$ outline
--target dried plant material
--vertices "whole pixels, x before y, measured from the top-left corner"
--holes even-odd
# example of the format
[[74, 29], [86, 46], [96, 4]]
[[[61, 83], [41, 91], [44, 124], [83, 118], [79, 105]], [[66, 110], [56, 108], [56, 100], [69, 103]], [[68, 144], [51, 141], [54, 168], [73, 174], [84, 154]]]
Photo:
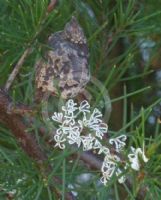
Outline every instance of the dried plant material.
[[71, 21], [67, 23], [63, 31], [56, 32], [50, 36], [48, 40], [48, 44], [50, 48], [46, 53], [45, 59], [42, 59], [37, 62], [36, 69], [36, 94], [37, 92], [36, 99], [41, 99], [43, 94], [48, 92], [52, 94], [60, 94], [62, 98], [69, 98], [77, 95], [82, 89], [86, 85], [90, 78], [88, 64], [88, 59], [89, 55], [88, 50], [86, 39], [82, 29], [78, 23], [75, 17], [72, 17]]

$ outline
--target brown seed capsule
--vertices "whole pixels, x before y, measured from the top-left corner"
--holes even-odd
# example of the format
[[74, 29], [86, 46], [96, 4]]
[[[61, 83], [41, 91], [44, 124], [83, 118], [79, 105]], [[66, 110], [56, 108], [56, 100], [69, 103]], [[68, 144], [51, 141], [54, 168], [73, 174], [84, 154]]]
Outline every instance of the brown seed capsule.
[[48, 44], [50, 48], [46, 53], [45, 58], [38, 61], [36, 66], [36, 94], [39, 94], [37, 99], [42, 99], [43, 94], [47, 92], [51, 94], [60, 94], [62, 98], [70, 98], [76, 96], [82, 89], [86, 85], [90, 78], [89, 72], [88, 61], [89, 54], [86, 39], [83, 30], [78, 23], [75, 17], [72, 17], [71, 21], [66, 24], [64, 30], [55, 33], [50, 36], [48, 40]]

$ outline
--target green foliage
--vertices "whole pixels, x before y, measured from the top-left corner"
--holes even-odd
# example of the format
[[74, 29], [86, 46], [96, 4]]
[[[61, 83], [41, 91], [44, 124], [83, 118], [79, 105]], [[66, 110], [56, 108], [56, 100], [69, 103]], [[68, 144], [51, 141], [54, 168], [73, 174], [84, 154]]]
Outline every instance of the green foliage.
[[[33, 51], [26, 59], [11, 89], [10, 94], [15, 101], [20, 101], [32, 106], [34, 101], [34, 86], [35, 64], [36, 60], [42, 56], [47, 47], [47, 38], [51, 33], [62, 30], [64, 26], [70, 19], [72, 15], [76, 16], [84, 30], [88, 40], [90, 55], [90, 63], [91, 75], [101, 81], [110, 94], [112, 106], [122, 100], [121, 109], [112, 111], [112, 115], [117, 115], [122, 109], [120, 121], [116, 121], [111, 117], [108, 123], [109, 127], [109, 133], [113, 136], [125, 133], [128, 137], [127, 154], [132, 144], [136, 147], [142, 146], [145, 140], [146, 155], [151, 159], [146, 165], [143, 165], [141, 171], [136, 173], [132, 171], [127, 172], [133, 183], [131, 191], [125, 183], [122, 188], [117, 182], [117, 178], [114, 176], [106, 187], [99, 184], [99, 172], [89, 170], [77, 159], [73, 159], [72, 156], [75, 151], [68, 148], [61, 152], [57, 149], [46, 145], [45, 138], [40, 137], [39, 132], [40, 125], [46, 126], [40, 114], [37, 114], [34, 123], [29, 132], [32, 130], [40, 145], [47, 153], [50, 158], [48, 162], [53, 167], [52, 171], [46, 179], [42, 176], [36, 166], [35, 162], [25, 154], [17, 144], [15, 139], [7, 128], [0, 124], [0, 199], [5, 200], [7, 192], [16, 189], [15, 199], [33, 200], [56, 199], [55, 195], [49, 186], [54, 175], [58, 176], [64, 180], [62, 184], [56, 186], [62, 193], [62, 199], [65, 199], [65, 192], [73, 190], [78, 193], [78, 199], [96, 199], [101, 200], [110, 199], [136, 199], [137, 193], [141, 187], [148, 187], [150, 192], [145, 195], [145, 199], [160, 199], [161, 195], [161, 169], [160, 164], [161, 158], [160, 153], [161, 141], [160, 126], [157, 122], [152, 126], [148, 123], [148, 119], [151, 114], [153, 108], [161, 102], [161, 98], [157, 99], [155, 95], [152, 102], [148, 99], [152, 90], [147, 80], [152, 73], [151, 64], [144, 62], [142, 67], [139, 43], [139, 39], [153, 38], [158, 37], [161, 31], [160, 21], [161, 13], [158, 6], [160, 1], [158, 0], [156, 4], [150, 0], [146, 1], [130, 0], [125, 1], [117, 0], [116, 1], [110, 0], [59, 0], [58, 4], [51, 13], [47, 14], [48, 0], [0, 0], [0, 85], [3, 86], [14, 67], [25, 50], [31, 45]], [[101, 106], [103, 99], [104, 90], [99, 91], [90, 84], [87, 87], [92, 96], [92, 100], [94, 104], [104, 110]], [[79, 183], [78, 176], [86, 172], [91, 173], [92, 177], [87, 183]], [[57, 108], [56, 99], [52, 108], [52, 113]], [[70, 184], [76, 184], [76, 188], [72, 189], [67, 187]], [[121, 124], [119, 129], [116, 129], [117, 124]], [[116, 87], [119, 92], [115, 93]], [[126, 195], [122, 197], [123, 192]]]

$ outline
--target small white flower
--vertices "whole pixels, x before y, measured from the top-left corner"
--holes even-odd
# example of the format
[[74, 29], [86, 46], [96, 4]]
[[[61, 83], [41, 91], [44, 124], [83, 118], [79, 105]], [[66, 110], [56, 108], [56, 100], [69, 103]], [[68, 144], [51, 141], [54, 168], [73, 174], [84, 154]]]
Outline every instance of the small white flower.
[[109, 180], [110, 180], [114, 173], [117, 165], [117, 161], [119, 160], [117, 156], [115, 156], [107, 154], [104, 159], [101, 169], [102, 175], [103, 175], [101, 179], [101, 181], [105, 186]]
[[101, 144], [100, 141], [99, 142], [96, 138], [95, 141], [93, 145], [93, 149], [99, 149], [98, 154], [104, 153], [105, 155], [110, 154], [110, 153], [109, 149]]
[[107, 124], [103, 123], [100, 123], [99, 125], [95, 127], [93, 125], [93, 128], [96, 132], [96, 136], [102, 139], [103, 135], [106, 133], [107, 133], [108, 128]]
[[65, 144], [64, 143], [66, 140], [63, 135], [59, 135], [57, 133], [54, 137], [54, 138], [56, 142], [55, 147], [58, 146], [59, 146], [60, 149], [64, 149], [65, 148]]
[[100, 180], [105, 186], [109, 180], [110, 180], [112, 175], [113, 175], [115, 168], [107, 169], [109, 170], [104, 170], [104, 165], [101, 170], [102, 171], [102, 175], [103, 175]]
[[115, 138], [110, 139], [109, 142], [110, 144], [115, 145], [116, 151], [119, 152], [121, 151], [126, 144], [125, 142], [127, 138], [125, 135], [120, 135], [122, 136], [119, 136]]
[[69, 120], [74, 118], [75, 117], [74, 113], [77, 109], [78, 111], [77, 103], [73, 103], [75, 102], [71, 99], [69, 99], [66, 103], [66, 105], [61, 107], [63, 108], [62, 109], [65, 113], [64, 118], [69, 119]]
[[103, 123], [101, 119], [92, 119], [91, 121], [91, 117], [90, 119], [85, 121], [85, 125], [92, 130], [95, 131], [96, 136], [100, 138], [101, 140], [103, 136], [106, 132], [107, 133], [108, 128], [107, 124]]
[[88, 121], [88, 126], [91, 127], [95, 124], [101, 123], [102, 122], [101, 117], [102, 119], [102, 114], [96, 107], [93, 111], [93, 113], [91, 115], [89, 120]]
[[120, 158], [118, 156], [114, 155], [108, 153], [105, 157], [103, 162], [101, 170], [103, 175], [102, 180], [104, 180], [104, 183], [107, 183], [108, 179], [109, 181], [111, 177], [115, 171], [115, 170], [117, 166], [117, 162], [121, 161], [120, 160]]
[[75, 197], [78, 196], [78, 192], [76, 192], [76, 188], [77, 190], [76, 185], [70, 184], [69, 183], [67, 187], [71, 190], [71, 192]]
[[98, 149], [102, 148], [102, 145], [99, 140], [95, 139], [95, 141], [93, 145], [93, 149]]
[[79, 129], [80, 128], [76, 127], [74, 129], [70, 131], [69, 135], [67, 137], [69, 145], [70, 144], [74, 144], [75, 142], [78, 146], [79, 148], [81, 144], [81, 139]]
[[71, 99], [69, 99], [66, 103], [66, 105], [64, 106], [62, 106], [62, 110], [66, 112], [67, 113], [72, 113], [78, 109], [77, 104], [78, 103], [73, 103], [75, 102]]
[[128, 155], [129, 161], [131, 164], [131, 168], [137, 171], [141, 170], [140, 169], [140, 163], [139, 159], [140, 157], [142, 158], [144, 162], [148, 162], [149, 159], [145, 156], [144, 148], [144, 144], [143, 146], [143, 150], [140, 148], [134, 149], [136, 148], [132, 147], [131, 148], [132, 153]]
[[[63, 125], [59, 126], [60, 128], [59, 129], [58, 128], [56, 132], [59, 131], [57, 134], [59, 134], [59, 132], [63, 135], [65, 136], [65, 135], [68, 135], [71, 129], [71, 127], [70, 126], [66, 126], [63, 124]], [[60, 131], [59, 130], [60, 130]]]
[[90, 113], [90, 109], [89, 111], [90, 107], [89, 103], [85, 100], [81, 102], [79, 107], [79, 111], [85, 113], [83, 114]]
[[65, 119], [63, 123], [63, 126], [74, 126], [76, 123], [75, 118], [69, 117], [71, 118], [66, 118], [66, 116], [64, 116]]
[[63, 117], [63, 113], [60, 113], [54, 112], [54, 115], [50, 118], [52, 118], [52, 120], [57, 122], [62, 123]]
[[116, 172], [116, 176], [120, 176], [118, 179], [118, 182], [121, 184], [125, 182], [126, 178], [123, 174], [121, 177], [120, 175], [122, 174], [122, 171], [119, 167]]
[[89, 136], [81, 136], [82, 141], [83, 145], [83, 150], [86, 151], [91, 150], [93, 147], [93, 143], [95, 139], [96, 138], [90, 135], [92, 134], [87, 135]]

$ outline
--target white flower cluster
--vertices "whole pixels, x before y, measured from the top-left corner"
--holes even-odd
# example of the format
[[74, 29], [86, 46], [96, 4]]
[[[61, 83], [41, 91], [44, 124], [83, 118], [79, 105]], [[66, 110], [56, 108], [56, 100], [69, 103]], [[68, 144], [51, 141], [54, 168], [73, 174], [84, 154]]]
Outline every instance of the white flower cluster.
[[[56, 131], [54, 138], [56, 142], [56, 146], [62, 149], [66, 148], [66, 143], [70, 144], [74, 144], [78, 146], [78, 148], [82, 146], [84, 151], [93, 150], [97, 150], [98, 154], [102, 153], [105, 155], [101, 170], [102, 174], [101, 182], [106, 185], [108, 181], [112, 177], [114, 173], [118, 176], [118, 181], [122, 184], [125, 180], [125, 176], [121, 175], [122, 171], [118, 166], [119, 161], [120, 163], [120, 159], [118, 156], [111, 154], [109, 149], [101, 144], [101, 140], [102, 140], [105, 133], [107, 133], [108, 128], [107, 124], [103, 123], [102, 118], [102, 113], [96, 108], [91, 112], [89, 103], [85, 100], [81, 102], [79, 106], [71, 99], [66, 102], [65, 106], [62, 106], [62, 113], [54, 112], [52, 120], [59, 123], [59, 127]], [[124, 134], [115, 138], [109, 139], [109, 143], [115, 147], [115, 152], [121, 152], [126, 143], [125, 142], [127, 138]], [[135, 170], [139, 169], [139, 164], [138, 153], [144, 153], [144, 151], [136, 150], [132, 148], [132, 154], [128, 155], [130, 164], [131, 162], [131, 167]], [[143, 157], [144, 162], [147, 162], [148, 160], [144, 154]]]
[[[112, 177], [114, 173], [119, 177], [118, 180], [119, 183], [123, 183], [125, 181], [125, 177], [124, 175], [120, 175], [123, 173], [121, 169], [119, 168], [118, 167], [118, 163], [120, 162], [120, 158], [117, 155], [107, 154], [106, 155], [103, 162], [101, 170], [103, 175], [102, 179], [101, 177], [101, 182], [105, 185], [107, 184], [108, 180]], [[120, 153], [123, 149], [123, 148], [126, 144], [125, 142], [127, 138], [125, 135], [122, 135], [115, 138], [109, 139], [109, 143], [115, 147], [116, 152]], [[126, 169], [127, 168], [127, 164], [124, 168]]]
[[[106, 124], [102, 122], [102, 114], [96, 107], [93, 111], [91, 115], [90, 107], [89, 103], [86, 101], [82, 101], [79, 107], [77, 105], [71, 98], [62, 108], [63, 113], [56, 113], [56, 111], [52, 117], [53, 120], [59, 123], [59, 127], [56, 132], [57, 133], [53, 136], [56, 142], [56, 146], [59, 146], [59, 148], [64, 149], [65, 147], [65, 143], [67, 142], [70, 144], [75, 144], [79, 147], [83, 144], [83, 150], [86, 151], [93, 149], [99, 149], [99, 154], [103, 152], [107, 153], [108, 149], [106, 148], [102, 148], [102, 146], [99, 140], [103, 138], [104, 133], [106, 133], [108, 128]], [[87, 130], [91, 133], [85, 135], [81, 135], [82, 131], [84, 134]], [[81, 116], [82, 120], [78, 118]]]
[[144, 144], [143, 146], [143, 150], [140, 148], [135, 149], [134, 147], [131, 147], [132, 154], [131, 152], [128, 156], [131, 167], [133, 169], [137, 171], [141, 170], [140, 169], [140, 163], [139, 158], [143, 157], [142, 158], [142, 159], [145, 163], [148, 162], [149, 159], [146, 157], [144, 150]]

